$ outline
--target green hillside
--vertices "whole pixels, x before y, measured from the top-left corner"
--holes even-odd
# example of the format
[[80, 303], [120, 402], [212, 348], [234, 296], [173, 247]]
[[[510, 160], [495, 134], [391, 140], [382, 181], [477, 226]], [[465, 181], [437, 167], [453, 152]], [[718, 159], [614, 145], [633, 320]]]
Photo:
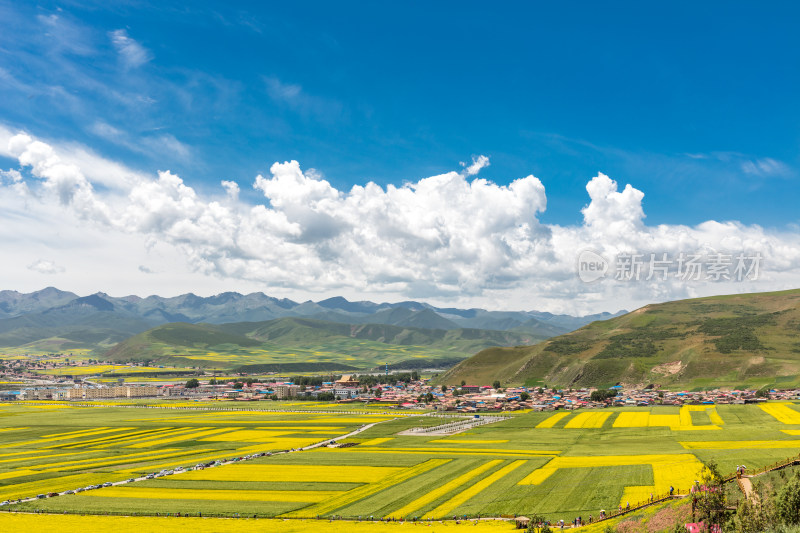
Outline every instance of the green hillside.
[[534, 346], [486, 349], [451, 369], [441, 380], [447, 384], [457, 384], [464, 380], [471, 384], [489, 384], [497, 378], [504, 383], [568, 386], [605, 386], [617, 383], [644, 385], [653, 384], [674, 388], [739, 387], [757, 387], [774, 384], [784, 387], [800, 385], [800, 289], [779, 292], [709, 297], [649, 305], [628, 314], [608, 320], [594, 322], [571, 333], [552, 338]]
[[246, 322], [220, 325], [175, 323], [159, 326], [129, 338], [106, 352], [105, 358], [116, 361], [137, 361], [150, 360], [177, 365], [192, 365], [265, 371], [275, 368], [298, 370], [368, 369], [388, 363], [394, 367], [449, 366], [487, 347], [531, 344], [542, 339], [532, 335], [513, 332], [471, 329], [437, 330], [374, 324], [345, 324], [302, 318], [285, 318], [263, 322]]

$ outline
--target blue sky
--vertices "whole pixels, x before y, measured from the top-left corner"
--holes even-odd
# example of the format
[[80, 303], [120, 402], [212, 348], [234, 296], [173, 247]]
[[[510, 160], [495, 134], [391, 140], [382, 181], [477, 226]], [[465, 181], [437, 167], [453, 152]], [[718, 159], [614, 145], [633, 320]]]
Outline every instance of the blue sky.
[[[792, 236], [797, 232], [800, 170], [800, 34], [795, 30], [800, 8], [792, 1], [759, 5], [735, 2], [615, 3], [474, 2], [334, 3], [327, 2], [241, 3], [59, 2], [0, 2], [0, 127], [44, 141], [61, 153], [80, 150], [144, 175], [169, 170], [200, 195], [217, 195], [221, 179], [238, 183], [238, 202], [275, 207], [275, 198], [252, 186], [256, 175], [268, 175], [273, 163], [296, 160], [306, 173], [346, 195], [353, 185], [377, 184], [384, 189], [463, 169], [481, 155], [491, 161], [479, 174], [501, 188], [528, 175], [536, 176], [546, 191], [546, 204], [534, 214], [538, 224], [570, 228], [587, 222], [581, 209], [591, 202], [586, 183], [601, 172], [644, 193], [641, 203], [648, 228], [662, 224], [694, 227], [706, 221], [732, 221]], [[0, 168], [23, 170], [23, 179], [38, 183], [16, 153], [0, 151]], [[389, 289], [343, 283], [342, 292]], [[90, 179], [97, 193], [108, 184]]]

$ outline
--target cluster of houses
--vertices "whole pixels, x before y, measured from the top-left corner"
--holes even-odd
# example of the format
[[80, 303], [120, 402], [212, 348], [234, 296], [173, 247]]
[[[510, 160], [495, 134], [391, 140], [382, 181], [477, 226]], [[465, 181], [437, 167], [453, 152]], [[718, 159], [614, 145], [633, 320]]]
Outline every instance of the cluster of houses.
[[459, 387], [444, 387], [432, 385], [426, 380], [367, 386], [360, 384], [356, 376], [344, 375], [337, 380], [308, 386], [283, 381], [253, 382], [251, 378], [245, 382], [211, 379], [177, 384], [151, 385], [117, 384], [109, 386], [81, 383], [68, 388], [61, 386], [28, 387], [18, 391], [0, 391], [0, 400], [82, 400], [118, 398], [170, 397], [240, 401], [297, 399], [348, 402], [378, 402], [408, 408], [422, 408], [469, 413], [474, 412], [509, 411], [524, 409], [541, 410], [600, 408], [610, 406], [632, 406], [702, 404], [735, 404], [754, 403], [768, 399], [789, 400], [798, 399], [798, 390], [788, 390], [763, 392], [718, 390], [698, 392], [659, 390], [655, 388], [639, 389], [625, 389], [619, 385], [599, 395], [592, 388], [570, 389], [566, 390], [537, 387], [519, 387], [499, 388], [465, 384]]

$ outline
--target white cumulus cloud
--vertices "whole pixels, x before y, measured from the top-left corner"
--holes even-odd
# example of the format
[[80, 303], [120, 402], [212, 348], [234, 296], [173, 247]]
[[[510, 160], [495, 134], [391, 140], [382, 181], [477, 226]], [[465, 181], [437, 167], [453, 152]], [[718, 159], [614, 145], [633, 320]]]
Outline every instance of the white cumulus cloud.
[[[297, 160], [273, 164], [268, 175], [256, 175], [251, 186], [263, 196], [263, 201], [242, 201], [238, 183], [222, 180], [225, 196], [205, 197], [176, 174], [165, 170], [152, 177], [129, 172], [129, 179], [115, 181], [115, 188], [95, 188], [97, 168], [116, 168], [112, 161], [70, 157], [75, 147], [49, 144], [26, 134], [14, 134], [1, 149], [16, 158], [20, 167], [1, 174], [0, 189], [22, 197], [19, 186], [27, 186], [26, 201], [53, 227], [58, 227], [57, 212], [91, 227], [110, 241], [135, 236], [147, 245], [128, 252], [137, 257], [133, 270], [153, 281], [162, 278], [177, 265], [135, 268], [152, 262], [148, 249], [171, 250], [183, 258], [187, 279], [213, 279], [244, 286], [255, 285], [268, 292], [370, 294], [493, 307], [579, 312], [634, 307], [640, 303], [711, 293], [753, 291], [797, 286], [800, 281], [800, 234], [790, 230], [778, 231], [732, 222], [709, 221], [695, 226], [669, 225], [648, 226], [642, 204], [644, 194], [629, 184], [622, 189], [609, 177], [600, 173], [586, 184], [590, 202], [583, 208], [584, 224], [568, 226], [544, 224], [538, 220], [548, 205], [542, 182], [531, 174], [503, 185], [472, 176], [489, 162], [477, 156], [467, 168], [384, 188], [372, 182], [340, 191], [316, 171], [304, 171]], [[653, 255], [689, 253], [757, 252], [763, 256], [763, 272], [758, 282], [651, 280], [624, 283], [609, 279], [588, 286], [576, 277], [576, 258], [582, 249], [592, 249], [610, 260], [620, 253], [638, 253], [644, 262]], [[1, 237], [12, 240], [25, 213], [0, 210]], [[58, 239], [48, 239], [47, 253], [60, 263], [70, 263], [83, 251], [74, 246], [58, 250]], [[30, 238], [14, 241], [21, 247]]]

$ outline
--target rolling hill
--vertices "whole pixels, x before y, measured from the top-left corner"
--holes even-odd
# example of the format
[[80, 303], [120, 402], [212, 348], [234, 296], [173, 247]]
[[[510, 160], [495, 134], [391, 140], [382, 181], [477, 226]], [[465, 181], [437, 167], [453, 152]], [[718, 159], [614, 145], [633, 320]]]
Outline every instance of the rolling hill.
[[641, 385], [654, 384], [672, 388], [755, 387], [777, 383], [783, 388], [800, 385], [800, 289], [780, 292], [719, 296], [649, 305], [627, 314], [607, 320], [594, 322], [568, 334], [557, 336], [534, 346], [504, 348], [498, 347], [487, 348], [449, 370], [440, 380], [446, 384], [458, 384], [463, 380], [471, 384], [489, 384], [498, 378], [502, 383], [569, 387], [613, 385], [618, 382]]
[[581, 317], [558, 315], [536, 311], [489, 311], [478, 309], [437, 308], [426, 303], [407, 301], [393, 303], [351, 302], [339, 296], [318, 302], [308, 301], [302, 303], [271, 297], [259, 292], [247, 294], [227, 292], [207, 297], [198, 296], [190, 293], [174, 297], [149, 296], [145, 298], [136, 296], [114, 297], [101, 292], [81, 297], [73, 293], [49, 288], [27, 294], [14, 291], [0, 291], [0, 349], [8, 354], [79, 352], [100, 355], [120, 341], [159, 325], [171, 323], [222, 324], [245, 322], [260, 322], [290, 317], [300, 317], [351, 325], [382, 324], [406, 328], [448, 330], [474, 329], [510, 331], [512, 336], [543, 338], [565, 333], [594, 320], [613, 316], [606, 313]]
[[262, 371], [280, 368], [284, 370], [335, 370], [370, 369], [387, 363], [395, 367], [412, 368], [449, 366], [489, 346], [508, 346], [534, 343], [544, 339], [527, 333], [462, 328], [449, 330], [406, 327], [383, 324], [346, 324], [295, 317], [261, 322], [244, 322], [218, 325], [206, 324], [172, 323], [155, 327], [123, 341], [108, 351], [103, 358], [115, 361], [139, 361], [148, 360], [172, 364]]

